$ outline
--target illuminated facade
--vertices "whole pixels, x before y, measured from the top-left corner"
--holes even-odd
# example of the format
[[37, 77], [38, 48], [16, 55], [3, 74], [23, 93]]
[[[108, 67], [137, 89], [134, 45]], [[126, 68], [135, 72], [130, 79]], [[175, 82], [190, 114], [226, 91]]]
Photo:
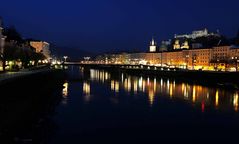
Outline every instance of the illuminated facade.
[[174, 50], [179, 49], [181, 48], [179, 40], [175, 40], [174, 47], [173, 45]]
[[202, 30], [194, 31], [193, 30], [192, 34], [185, 34], [179, 35], [175, 34], [175, 37], [176, 39], [181, 38], [190, 38], [195, 39], [199, 37], [205, 37], [211, 35], [216, 35], [213, 33], [209, 33], [207, 29]]
[[34, 48], [35, 48], [37, 53], [41, 53], [45, 56], [47, 57], [45, 58], [50, 58], [50, 51], [49, 47], [50, 47], [49, 43], [41, 41], [34, 41], [30, 42], [30, 45]]
[[181, 44], [183, 45], [180, 45], [180, 41], [178, 40], [179, 39], [175, 40], [175, 42], [173, 46], [174, 51], [175, 50], [184, 49], [189, 49], [190, 48], [189, 45], [188, 41], [186, 40]]
[[189, 45], [188, 41], [186, 39], [185, 42], [182, 44], [181, 49], [189, 49], [190, 48]]
[[[136, 64], [134, 65], [141, 64], [146, 65], [146, 64], [163, 66], [168, 67], [173, 67], [189, 69], [194, 70], [228, 70], [232, 68], [236, 69], [239, 67], [238, 62], [239, 64], [239, 47], [223, 46], [219, 46], [221, 47], [206, 48], [202, 49], [183, 49], [176, 51], [161, 52], [149, 53], [132, 53], [116, 54], [114, 59], [118, 58], [118, 64]], [[111, 61], [113, 62], [114, 61], [110, 59], [107, 61]], [[120, 58], [125, 57], [122, 59]]]
[[153, 38], [152, 41], [150, 43], [149, 52], [156, 52], [157, 50], [156, 42], [155, 42]]

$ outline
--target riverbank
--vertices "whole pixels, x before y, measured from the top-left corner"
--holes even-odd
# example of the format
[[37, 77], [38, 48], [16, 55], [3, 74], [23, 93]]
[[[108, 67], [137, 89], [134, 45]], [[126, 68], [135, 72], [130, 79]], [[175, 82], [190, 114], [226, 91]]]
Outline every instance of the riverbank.
[[160, 67], [150, 66], [141, 66], [121, 65], [80, 65], [86, 69], [101, 69], [111, 71], [115, 73], [124, 73], [132, 75], [141, 76], [158, 77], [175, 79], [187, 82], [196, 83], [203, 85], [207, 85], [207, 86], [211, 85], [229, 89], [239, 89], [239, 72], [230, 72], [210, 71], [205, 71], [187, 70], [171, 68], [172, 69], [165, 69], [167, 68], [161, 69]]
[[0, 123], [0, 142], [5, 143], [40, 143], [44, 142], [54, 131], [51, 131], [54, 126], [49, 119], [49, 115], [53, 113], [56, 106], [59, 102], [61, 98], [62, 94], [62, 86], [64, 82], [64, 72], [61, 70], [54, 70], [47, 68], [49, 69], [44, 69], [32, 71], [18, 73], [7, 77], [1, 78], [0, 85], [1, 98], [0, 105], [1, 110], [0, 111], [1, 118]]
[[53, 72], [58, 70], [52, 69], [49, 67], [36, 67], [38, 68], [30, 69], [24, 69], [20, 71], [14, 72], [8, 72], [0, 73], [0, 85], [8, 82], [14, 81], [16, 79], [24, 77], [33, 75], [43, 73], [48, 73]]

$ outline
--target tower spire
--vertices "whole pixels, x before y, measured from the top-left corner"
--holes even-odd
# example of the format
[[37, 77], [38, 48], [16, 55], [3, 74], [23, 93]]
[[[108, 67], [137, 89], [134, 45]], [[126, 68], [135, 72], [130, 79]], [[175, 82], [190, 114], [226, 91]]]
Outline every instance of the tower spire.
[[149, 52], [156, 52], [156, 43], [154, 39], [154, 37], [152, 37], [152, 41], [150, 43]]

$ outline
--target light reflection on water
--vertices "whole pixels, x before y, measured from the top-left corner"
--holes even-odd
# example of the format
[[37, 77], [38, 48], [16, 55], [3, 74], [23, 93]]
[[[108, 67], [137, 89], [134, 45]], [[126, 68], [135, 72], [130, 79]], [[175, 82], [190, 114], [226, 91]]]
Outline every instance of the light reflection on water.
[[90, 82], [84, 81], [83, 84], [83, 94], [85, 101], [85, 102], [89, 102], [91, 99], [91, 87]]
[[226, 109], [224, 110], [233, 109], [238, 112], [239, 99], [237, 92], [230, 92], [225, 90], [214, 88], [205, 87], [200, 85], [192, 84], [181, 82], [177, 82], [174, 80], [162, 78], [158, 78], [154, 77], [153, 78], [147, 77], [142, 77], [132, 76], [124, 74], [121, 74], [117, 77], [112, 78], [112, 74], [106, 71], [102, 70], [98, 70], [90, 69], [90, 81], [83, 81], [83, 94], [85, 97], [85, 101], [90, 101], [91, 89], [90, 82], [99, 82], [106, 84], [108, 84], [111, 90], [116, 93], [123, 91], [132, 95], [137, 95], [135, 94], [143, 93], [147, 94], [148, 98], [148, 102], [150, 106], [154, 105], [155, 101], [160, 99], [160, 97], [168, 97], [173, 100], [174, 99], [180, 99], [189, 102], [194, 105], [200, 107], [203, 113], [207, 107], [213, 107], [217, 109]]
[[68, 93], [69, 83], [66, 81], [63, 85], [62, 95], [63, 97], [62, 104], [66, 105], [68, 100]]

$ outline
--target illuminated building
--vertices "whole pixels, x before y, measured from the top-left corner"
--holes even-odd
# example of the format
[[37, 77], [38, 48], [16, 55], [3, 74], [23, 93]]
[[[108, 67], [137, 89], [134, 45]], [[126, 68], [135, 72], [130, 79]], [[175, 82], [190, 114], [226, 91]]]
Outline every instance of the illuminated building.
[[180, 49], [181, 48], [179, 40], [175, 40], [174, 47], [173, 45], [174, 50]]
[[176, 39], [181, 38], [188, 38], [195, 39], [199, 37], [204, 37], [212, 35], [217, 35], [213, 33], [209, 33], [207, 29], [205, 29], [203, 30], [193, 31], [192, 34], [185, 34], [179, 35], [175, 34], [175, 37]]
[[49, 47], [50, 47], [49, 43], [41, 41], [31, 41], [30, 44], [34, 49], [35, 47], [35, 49], [37, 53], [41, 53], [45, 56], [47, 57], [45, 58], [50, 58], [50, 51]]
[[190, 48], [189, 45], [188, 41], [186, 39], [185, 42], [182, 44], [181, 49], [189, 49]]
[[[238, 66], [239, 60], [239, 47], [231, 46], [222, 46], [209, 48], [191, 49], [187, 49], [189, 46], [187, 41], [185, 41], [183, 45], [184, 49], [181, 49], [181, 47], [176, 47], [180, 49], [178, 49], [173, 51], [167, 51], [147, 53], [132, 53], [114, 54], [110, 57], [118, 58], [118, 59], [117, 63], [112, 63], [115, 64], [119, 64], [146, 65], [151, 65], [167, 67], [174, 68], [180, 68], [196, 70], [220, 70], [224, 71], [232, 69], [230, 68], [238, 69], [239, 65]], [[115, 60], [108, 59], [108, 61], [112, 61], [113, 62]]]
[[162, 54], [162, 63], [168, 66], [176, 67], [177, 66], [182, 66], [184, 64], [183, 57], [183, 52], [181, 51], [176, 52], [176, 51], [174, 52], [166, 52]]
[[186, 59], [185, 63], [190, 67], [187, 68], [191, 69], [195, 69], [197, 70], [199, 69], [210, 70], [211, 55], [211, 51], [213, 50], [209, 49], [191, 49], [193, 50], [184, 51], [185, 55], [184, 55]]
[[156, 52], [157, 50], [156, 42], [155, 42], [153, 38], [152, 41], [150, 43], [149, 52]]

